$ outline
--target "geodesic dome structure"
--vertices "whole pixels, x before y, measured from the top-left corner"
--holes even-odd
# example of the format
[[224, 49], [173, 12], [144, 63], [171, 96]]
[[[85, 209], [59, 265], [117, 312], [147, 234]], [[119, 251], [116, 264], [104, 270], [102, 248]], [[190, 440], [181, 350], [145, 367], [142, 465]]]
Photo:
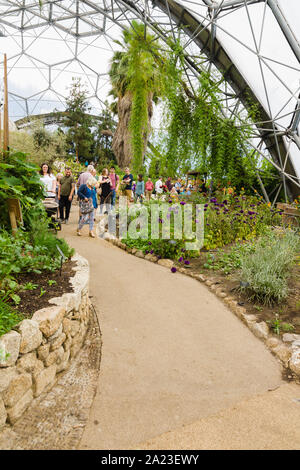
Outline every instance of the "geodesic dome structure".
[[191, 85], [199, 73], [199, 57], [203, 58], [200, 66], [221, 73], [225, 77], [223, 106], [224, 116], [242, 116], [249, 103], [255, 104], [259, 110], [260, 119], [252, 125], [252, 134], [248, 144], [276, 167], [280, 178], [273, 192], [275, 197], [283, 187], [287, 197], [292, 198], [300, 193], [300, 81], [300, 35], [299, 0], [137, 0], [43, 0], [40, 5], [39, 0], [2, 0], [0, 4], [0, 50], [7, 53], [8, 65], [10, 118], [20, 126], [24, 117], [34, 115], [46, 115], [55, 109], [64, 111], [68, 85], [72, 77], [83, 76], [89, 90], [89, 101], [94, 115], [103, 107], [110, 87], [108, 77], [109, 62], [113, 54], [119, 47], [114, 41], [120, 37], [123, 28], [129, 26], [134, 19], [142, 21], [153, 31], [163, 44], [169, 35], [177, 36], [179, 31], [186, 55], [186, 79]]

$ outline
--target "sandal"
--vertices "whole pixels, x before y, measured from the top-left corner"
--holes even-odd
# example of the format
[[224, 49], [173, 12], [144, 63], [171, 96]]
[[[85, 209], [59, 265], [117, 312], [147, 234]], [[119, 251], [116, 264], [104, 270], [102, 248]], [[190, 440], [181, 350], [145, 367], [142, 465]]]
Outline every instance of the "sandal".
[[89, 236], [93, 238], [95, 238], [95, 236], [93, 232], [89, 232]]
[[77, 229], [77, 235], [80, 236], [81, 236], [81, 231], [80, 233], [79, 229]]

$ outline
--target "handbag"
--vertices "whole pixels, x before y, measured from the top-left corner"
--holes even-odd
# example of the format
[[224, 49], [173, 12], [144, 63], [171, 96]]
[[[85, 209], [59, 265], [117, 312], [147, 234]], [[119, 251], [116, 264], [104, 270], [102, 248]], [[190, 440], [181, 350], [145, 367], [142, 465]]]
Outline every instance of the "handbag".
[[86, 214], [91, 212], [94, 210], [94, 206], [93, 203], [92, 198], [89, 198], [88, 201], [82, 200], [81, 199], [79, 203], [80, 211], [82, 214]]

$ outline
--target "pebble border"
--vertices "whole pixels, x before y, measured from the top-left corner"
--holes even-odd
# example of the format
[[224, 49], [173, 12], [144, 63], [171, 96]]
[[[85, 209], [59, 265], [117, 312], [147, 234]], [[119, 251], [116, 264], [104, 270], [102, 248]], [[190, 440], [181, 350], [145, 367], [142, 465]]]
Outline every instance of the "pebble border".
[[0, 430], [6, 425], [13, 425], [22, 415], [34, 399], [41, 396], [44, 392], [48, 393], [55, 384], [61, 373], [67, 369], [74, 358], [83, 346], [91, 317], [91, 313], [88, 289], [89, 285], [89, 265], [86, 259], [77, 254], [71, 258], [77, 263], [74, 269], [75, 274], [70, 280], [74, 292], [64, 294], [60, 297], [49, 299], [50, 305], [35, 312], [31, 319], [24, 319], [9, 332], [0, 337], [0, 350], [5, 351], [10, 355], [0, 358]]
[[[266, 322], [262, 321], [258, 321], [256, 315], [248, 314], [246, 308], [242, 306], [232, 297], [225, 290], [219, 282], [215, 282], [213, 278], [190, 272], [186, 268], [176, 267], [177, 271], [194, 279], [204, 284], [222, 300], [226, 305], [251, 331], [255, 336], [264, 342], [267, 347], [276, 357], [287, 370], [290, 375], [288, 377], [293, 379], [300, 384], [300, 335], [288, 333], [283, 334], [282, 340], [275, 336], [270, 330]], [[158, 259], [155, 255], [149, 254], [144, 255], [142, 251], [129, 247], [107, 232], [105, 232], [103, 238], [105, 240], [133, 255], [146, 260], [166, 267], [170, 269], [174, 266], [174, 262], [169, 259]]]

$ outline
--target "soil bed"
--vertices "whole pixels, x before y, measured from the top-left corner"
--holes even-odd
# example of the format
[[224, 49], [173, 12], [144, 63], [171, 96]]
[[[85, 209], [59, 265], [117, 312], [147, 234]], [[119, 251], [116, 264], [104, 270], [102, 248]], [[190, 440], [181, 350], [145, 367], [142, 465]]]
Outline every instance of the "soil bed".
[[[220, 270], [206, 269], [202, 265], [206, 263], [206, 257], [208, 253], [212, 253], [217, 256], [217, 249], [210, 252], [202, 252], [199, 257], [190, 259], [190, 265], [187, 267], [180, 263], [176, 263], [177, 265], [185, 268], [188, 270], [198, 274], [200, 273], [214, 280], [215, 283], [220, 283], [220, 287], [224, 288], [225, 292], [247, 310], [247, 313], [256, 315], [258, 321], [266, 321], [271, 328], [270, 322], [275, 320], [275, 314], [278, 314], [281, 325], [285, 323], [292, 325], [294, 328], [289, 331], [284, 328], [280, 327], [280, 336], [286, 332], [300, 334], [300, 268], [299, 261], [292, 267], [288, 281], [289, 293], [287, 298], [283, 303], [270, 306], [266, 306], [256, 301], [250, 301], [245, 293], [239, 292], [239, 284], [238, 272], [234, 270], [231, 274], [226, 274]], [[229, 251], [230, 247], [222, 247], [223, 251]]]
[[31, 272], [18, 276], [17, 280], [19, 284], [25, 285], [29, 283], [36, 286], [36, 289], [19, 291], [18, 294], [21, 299], [19, 304], [13, 308], [16, 310], [26, 318], [31, 318], [35, 311], [46, 307], [53, 304], [49, 304], [49, 300], [55, 297], [59, 297], [66, 293], [73, 292], [73, 288], [70, 282], [70, 278], [74, 277], [75, 273], [73, 269], [77, 264], [73, 261], [67, 260], [62, 266], [61, 275], [59, 270], [53, 272], [45, 271], [40, 274]]

